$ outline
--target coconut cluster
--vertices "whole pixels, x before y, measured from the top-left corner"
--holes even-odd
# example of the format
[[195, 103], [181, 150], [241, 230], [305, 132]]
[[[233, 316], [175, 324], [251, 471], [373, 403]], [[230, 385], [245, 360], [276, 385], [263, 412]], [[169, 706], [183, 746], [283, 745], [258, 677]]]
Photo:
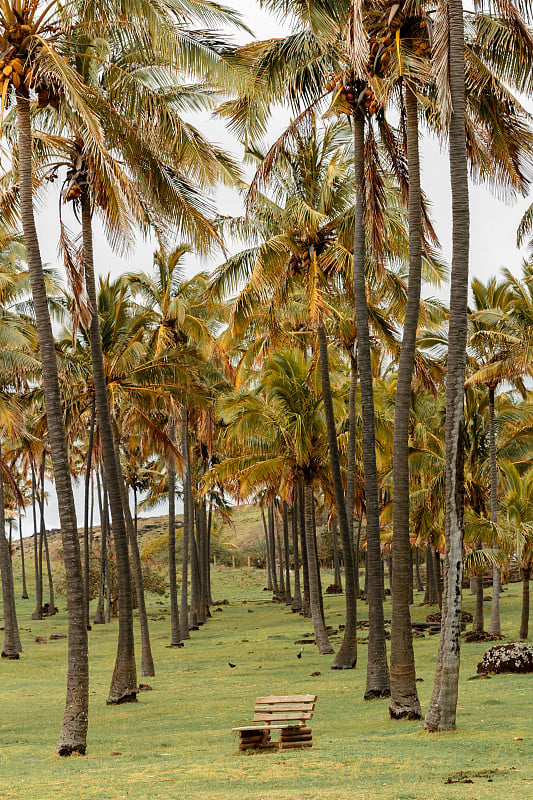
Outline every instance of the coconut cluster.
[[370, 38], [370, 56], [367, 66], [369, 74], [379, 77], [384, 77], [390, 68], [393, 50], [397, 37], [411, 41], [414, 54], [421, 58], [431, 56], [431, 40], [430, 36], [431, 28], [430, 20], [424, 16], [407, 16], [403, 9], [403, 3], [391, 3], [383, 19], [381, 29]]
[[477, 666], [477, 671], [479, 674], [486, 673], [529, 673], [533, 672], [533, 646], [526, 643], [516, 643], [501, 645], [490, 648], [485, 654]]
[[326, 83], [326, 90], [334, 93], [334, 100], [340, 100], [340, 106], [344, 113], [352, 114], [359, 110], [364, 110], [371, 116], [377, 113], [381, 106], [375, 95], [372, 85], [364, 81], [354, 78], [353, 74], [340, 72]]

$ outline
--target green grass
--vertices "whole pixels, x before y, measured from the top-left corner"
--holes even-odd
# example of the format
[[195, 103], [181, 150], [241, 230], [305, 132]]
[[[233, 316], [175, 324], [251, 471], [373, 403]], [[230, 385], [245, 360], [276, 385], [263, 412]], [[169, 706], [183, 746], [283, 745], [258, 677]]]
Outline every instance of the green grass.
[[[24, 652], [20, 661], [0, 663], [0, 782], [2, 798], [86, 800], [132, 798], [143, 800], [298, 800], [320, 798], [331, 800], [497, 800], [524, 800], [533, 794], [531, 702], [532, 676], [496, 676], [489, 680], [468, 681], [487, 646], [482, 644], [464, 644], [458, 715], [458, 731], [450, 734], [430, 735], [423, 733], [419, 722], [390, 722], [385, 701], [363, 702], [367, 645], [360, 643], [358, 669], [345, 672], [331, 671], [331, 657], [318, 655], [314, 647], [307, 647], [298, 661], [295, 640], [312, 630], [312, 623], [269, 601], [257, 570], [214, 569], [214, 597], [230, 601], [180, 650], [169, 650], [168, 599], [150, 598], [149, 615], [167, 617], [150, 623], [157, 677], [148, 680], [155, 691], [140, 693], [138, 704], [114, 707], [105, 704], [116, 649], [117, 623], [95, 627], [90, 634], [91, 684], [88, 756], [61, 759], [53, 755], [63, 714], [66, 655], [66, 640], [34, 645], [34, 636], [67, 629], [64, 599], [59, 599], [60, 615], [40, 622], [30, 620], [33, 600], [18, 603]], [[318, 695], [313, 727], [314, 746], [311, 750], [238, 753], [233, 726], [250, 721], [256, 694], [310, 692]], [[432, 687], [437, 637], [414, 640], [421, 702], [426, 709]], [[504, 632], [511, 638], [518, 625], [520, 585], [509, 586], [502, 599]], [[343, 621], [343, 597], [325, 598], [328, 623], [335, 625]], [[447, 777], [460, 771], [474, 773], [488, 769], [496, 771], [491, 777], [472, 777], [473, 784], [445, 784]], [[412, 616], [423, 620], [429, 609], [415, 605]], [[465, 606], [471, 608], [471, 596], [465, 592]], [[366, 605], [360, 604], [360, 616], [366, 615]], [[238, 665], [230, 670], [228, 660]]]

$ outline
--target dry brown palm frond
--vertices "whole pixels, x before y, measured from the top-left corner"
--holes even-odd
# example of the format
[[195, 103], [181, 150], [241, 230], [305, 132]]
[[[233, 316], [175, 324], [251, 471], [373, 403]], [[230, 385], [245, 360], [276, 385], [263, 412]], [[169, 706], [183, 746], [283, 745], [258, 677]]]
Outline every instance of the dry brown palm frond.
[[367, 65], [369, 58], [369, 52], [368, 37], [363, 22], [362, 8], [363, 4], [362, 0], [352, 0], [345, 35], [347, 52], [355, 74], [362, 79], [366, 79], [368, 70]]
[[267, 152], [248, 189], [246, 206], [247, 214], [251, 212], [257, 200], [262, 187], [264, 187], [272, 171], [278, 162], [288, 151], [291, 145], [298, 142], [302, 138], [309, 135], [315, 124], [315, 105], [306, 107], [293, 121]]
[[80, 322], [85, 329], [89, 327], [92, 311], [86, 290], [83, 259], [83, 248], [81, 243], [72, 240], [70, 233], [62, 220], [60, 226], [60, 233], [58, 249], [59, 254], [63, 259], [68, 282], [72, 295], [72, 317], [73, 341], [75, 341]]
[[436, 88], [437, 98], [441, 116], [447, 129], [452, 111], [449, 77], [449, 42], [450, 28], [448, 4], [445, 0], [439, 0], [434, 22], [433, 70]]

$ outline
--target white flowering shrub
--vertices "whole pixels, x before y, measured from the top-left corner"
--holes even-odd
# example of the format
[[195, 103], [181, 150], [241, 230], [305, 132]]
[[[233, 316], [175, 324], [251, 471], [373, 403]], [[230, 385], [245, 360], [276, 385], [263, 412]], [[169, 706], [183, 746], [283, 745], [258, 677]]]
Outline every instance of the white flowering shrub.
[[528, 673], [533, 672], [533, 646], [526, 643], [510, 643], [512, 644], [498, 645], [490, 648], [485, 654], [477, 666], [477, 673]]

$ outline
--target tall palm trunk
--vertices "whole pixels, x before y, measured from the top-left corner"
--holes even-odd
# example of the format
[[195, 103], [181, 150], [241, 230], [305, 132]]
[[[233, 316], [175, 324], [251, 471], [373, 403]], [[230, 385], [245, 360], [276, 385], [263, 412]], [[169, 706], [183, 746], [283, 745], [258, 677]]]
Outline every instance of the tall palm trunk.
[[47, 615], [51, 616], [55, 614], [55, 599], [53, 579], [47, 533], [44, 523], [44, 516], [43, 521], [42, 535], [44, 543], [46, 560], [49, 591], [49, 598]]
[[268, 522], [269, 542], [271, 561], [272, 583], [274, 596], [279, 597], [279, 588], [276, 570], [276, 551], [274, 525], [274, 517], [273, 506], [271, 502], [268, 508]]
[[68, 755], [74, 752], [85, 753], [88, 718], [88, 644], [86, 628], [82, 569], [75, 508], [70, 475], [54, 341], [50, 319], [42, 264], [33, 211], [32, 184], [32, 137], [29, 98], [25, 89], [21, 89], [16, 95], [18, 115], [20, 211], [41, 356], [48, 429], [62, 535], [63, 554], [66, 576], [68, 617], [68, 651], [67, 694], [63, 726], [56, 752], [61, 755]]
[[360, 111], [353, 116], [354, 130], [354, 160], [356, 183], [356, 209], [353, 272], [357, 333], [357, 345], [362, 412], [363, 442], [363, 457], [367, 526], [367, 559], [368, 577], [367, 598], [369, 609], [369, 633], [367, 674], [365, 699], [390, 696], [390, 685], [384, 624], [383, 599], [381, 588], [381, 561], [378, 490], [375, 443], [375, 425], [371, 351], [365, 278], [364, 173], [364, 117]]
[[[495, 386], [489, 385], [489, 436], [490, 468], [491, 478], [490, 487], [491, 509], [491, 521], [495, 526], [497, 523], [498, 485], [498, 472], [496, 448], [495, 398]], [[500, 570], [496, 564], [493, 567], [493, 587], [491, 613], [491, 617], [488, 629], [489, 634], [497, 636], [501, 636], [500, 609], [499, 597], [501, 588]], [[496, 533], [493, 536], [493, 547], [498, 548], [498, 537]]]
[[391, 718], [420, 719], [421, 711], [417, 690], [410, 610], [410, 578], [411, 572], [409, 526], [409, 424], [411, 404], [411, 392], [420, 304], [422, 260], [421, 236], [422, 230], [418, 116], [417, 99], [410, 87], [406, 85], [405, 96], [407, 139], [407, 155], [409, 175], [408, 213], [409, 231], [409, 271], [407, 300], [396, 388], [393, 457], [393, 529], [392, 552], [393, 569], [391, 591], [392, 609], [391, 626], [390, 681], [391, 699], [389, 709]]
[[36, 475], [34, 463], [32, 459], [31, 464], [32, 488], [32, 501], [33, 533], [34, 572], [35, 576], [36, 608], [32, 615], [32, 619], [42, 619], [43, 610], [42, 597], [42, 576], [40, 568], [39, 555], [39, 536], [37, 523], [36, 502]]
[[333, 520], [332, 530], [333, 550], [334, 581], [334, 586], [342, 593], [342, 582], [340, 566], [338, 542], [338, 526], [337, 519], [336, 516]]
[[131, 579], [127, 537], [118, 466], [116, 458], [108, 399], [99, 319], [93, 256], [92, 215], [90, 197], [86, 188], [81, 197], [82, 219], [83, 259], [86, 286], [92, 314], [90, 325], [90, 347], [96, 405], [103, 459], [109, 496], [117, 572], [119, 607], [119, 626], [118, 645], [114, 671], [111, 682], [107, 704], [135, 701], [137, 693], [137, 678], [134, 645]]
[[300, 577], [299, 550], [298, 541], [297, 516], [297, 498], [293, 498], [293, 502], [291, 508], [291, 527], [293, 551], [294, 571], [294, 590], [291, 607], [293, 612], [299, 612], [302, 608], [302, 603]]
[[183, 531], [181, 601], [180, 617], [181, 625], [181, 640], [190, 639], [189, 627], [188, 598], [188, 574], [189, 552], [189, 529], [190, 525], [189, 504], [189, 454], [188, 431], [188, 415], [186, 407], [182, 406], [181, 446], [184, 469], [182, 482], [183, 488], [183, 501], [184, 505], [183, 518]]
[[309, 582], [308, 556], [305, 517], [305, 496], [303, 479], [300, 479], [298, 485], [298, 501], [299, 523], [302, 558], [303, 581], [304, 585], [304, 593], [302, 605], [302, 613], [305, 618], [311, 616], [310, 605]]
[[280, 601], [284, 601], [286, 593], [285, 587], [284, 570], [284, 560], [282, 543], [278, 525], [276, 525], [276, 532], [278, 549], [279, 557], [279, 597]]
[[[167, 461], [168, 487], [168, 549], [169, 571], [170, 610], [171, 624], [171, 647], [182, 647], [181, 633], [177, 596], [176, 556], [175, 541], [175, 496], [176, 492], [175, 481], [175, 467], [174, 454], [170, 450]], [[174, 442], [174, 424], [171, 418], [169, 420], [168, 425], [170, 441]]]
[[91, 477], [93, 443], [94, 439], [94, 431], [96, 415], [96, 410], [95, 399], [93, 398], [91, 409], [88, 449], [85, 482], [84, 509], [84, 585], [85, 597], [86, 617], [88, 630], [91, 630], [89, 611], [89, 554], [90, 550], [89, 545], [89, 493]]
[[120, 440], [116, 421], [114, 416], [111, 421], [117, 473], [119, 481], [120, 494], [124, 513], [125, 526], [130, 545], [136, 596], [141, 635], [141, 676], [146, 677], [155, 677], [155, 670], [151, 648], [145, 600], [142, 570], [138, 542], [130, 509], [128, 494], [120, 463]]
[[315, 539], [313, 519], [314, 500], [312, 483], [305, 480], [304, 487], [305, 509], [305, 533], [307, 546], [308, 562], [310, 606], [316, 643], [321, 654], [332, 654], [334, 651], [327, 634], [321, 603], [319, 578], [317, 561], [314, 555], [315, 549]]
[[415, 546], [415, 576], [416, 588], [418, 592], [424, 591], [424, 588], [420, 572], [419, 552], [419, 548]]
[[341, 472], [329, 371], [327, 340], [324, 324], [321, 322], [317, 327], [320, 355], [320, 375], [328, 439], [330, 463], [338, 521], [341, 533], [343, 548], [345, 568], [345, 595], [346, 615], [344, 636], [342, 644], [334, 659], [333, 668], [338, 669], [350, 669], [355, 667], [357, 660], [357, 615], [352, 533], [349, 527]]
[[19, 517], [19, 538], [20, 544], [21, 558], [22, 578], [23, 584], [22, 599], [28, 599], [27, 585], [26, 582], [25, 559], [23, 540], [22, 531], [22, 514]]
[[273, 584], [272, 579], [270, 550], [268, 529], [265, 517], [264, 510], [263, 506], [261, 504], [261, 512], [263, 527], [265, 538], [266, 555], [267, 577], [267, 590], [272, 592]]
[[286, 501], [283, 501], [283, 540], [285, 560], [285, 601], [286, 605], [291, 605], [292, 603], [290, 579], [290, 561], [289, 538], [288, 515], [288, 505]]
[[18, 659], [22, 650], [17, 623], [15, 599], [13, 587], [12, 566], [10, 551], [5, 534], [5, 504], [4, 485], [2, 468], [0, 466], [0, 571], [2, 586], [4, 621], [4, 640], [1, 657], [12, 660]]
[[106, 556], [108, 534], [107, 525], [107, 494], [104, 482], [103, 500], [100, 479], [100, 475], [97, 467], [96, 473], [101, 535], [101, 545], [100, 574], [98, 600], [94, 620], [94, 624], [105, 624], [105, 609], [104, 611], [106, 580], [106, 570], [107, 554]]
[[521, 620], [519, 636], [520, 641], [527, 641], [528, 635], [529, 618], [530, 596], [530, 589], [529, 585], [530, 579], [531, 567], [529, 564], [522, 567], [522, 599]]
[[354, 351], [349, 353], [350, 361], [350, 379], [349, 402], [349, 433], [347, 453], [346, 506], [346, 511], [350, 533], [353, 542], [354, 527], [355, 491], [356, 465], [356, 405], [357, 383], [357, 360], [354, 345]]
[[464, 530], [464, 466], [463, 462], [464, 384], [466, 358], [469, 242], [469, 197], [465, 126], [465, 78], [463, 5], [462, 0], [448, 0], [445, 11], [449, 20], [449, 76], [452, 111], [449, 130], [449, 146], [452, 204], [452, 240], [453, 244], [450, 301], [446, 395], [446, 538], [445, 569], [441, 632], [433, 692], [424, 725], [427, 730], [435, 731], [455, 729], [460, 660], [462, 562]]

